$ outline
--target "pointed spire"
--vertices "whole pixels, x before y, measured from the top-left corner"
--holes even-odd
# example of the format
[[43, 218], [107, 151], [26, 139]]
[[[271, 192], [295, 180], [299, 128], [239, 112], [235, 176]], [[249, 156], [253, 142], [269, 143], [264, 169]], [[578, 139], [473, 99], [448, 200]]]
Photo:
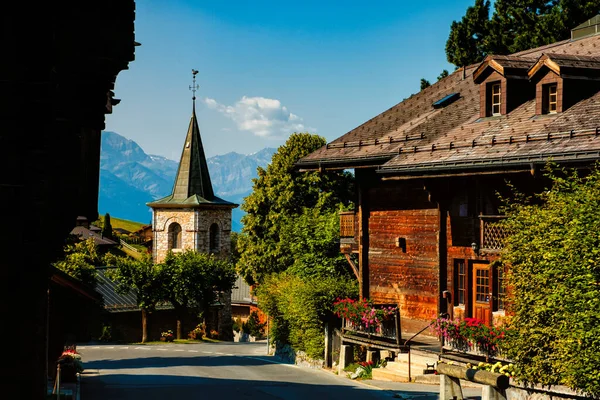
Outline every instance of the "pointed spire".
[[207, 164], [202, 144], [194, 106], [183, 149], [175, 182], [172, 195], [174, 200], [184, 200], [194, 195], [197, 195], [208, 201], [213, 201], [214, 195]]
[[193, 94], [193, 104], [192, 115], [185, 140], [174, 185], [171, 195], [146, 204], [151, 207], [171, 207], [184, 206], [191, 207], [215, 205], [220, 207], [225, 206], [233, 208], [237, 207], [237, 204], [226, 201], [215, 196], [213, 190], [206, 159], [204, 152], [195, 111], [195, 93], [199, 86], [196, 83], [196, 78], [197, 70], [192, 69], [193, 79], [193, 85], [189, 87]]
[[194, 195], [198, 195], [204, 199], [210, 201], [213, 199], [214, 195], [207, 164], [203, 148], [196, 116], [195, 109], [196, 91], [199, 87], [196, 83], [197, 70], [192, 69], [193, 80], [193, 84], [189, 87], [193, 94], [193, 105], [192, 114], [181, 157], [172, 195], [174, 200], [184, 200]]

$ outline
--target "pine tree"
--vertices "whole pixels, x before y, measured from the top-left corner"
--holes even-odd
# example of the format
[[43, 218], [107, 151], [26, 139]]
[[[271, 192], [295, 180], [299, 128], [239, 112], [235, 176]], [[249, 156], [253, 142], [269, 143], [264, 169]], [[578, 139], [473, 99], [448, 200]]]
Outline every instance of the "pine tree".
[[420, 90], [423, 90], [428, 87], [431, 86], [431, 83], [427, 80], [425, 78], [421, 78], [420, 83]]
[[446, 50], [447, 60], [458, 67], [464, 66], [479, 62], [484, 58], [487, 53], [484, 40], [488, 35], [489, 12], [490, 4], [489, 0], [476, 0], [474, 5], [467, 8], [466, 12], [461, 21], [453, 21], [451, 25], [451, 31], [448, 39], [446, 43]]
[[444, 69], [437, 78], [438, 81], [448, 76], [449, 74], [448, 70]]
[[104, 217], [104, 221], [102, 231], [102, 236], [112, 240], [113, 237], [113, 231], [110, 219], [110, 214], [106, 213]]
[[492, 54], [508, 54], [536, 47], [557, 41], [559, 38], [544, 30], [542, 21], [546, 18], [554, 5], [544, 0], [497, 0], [494, 5], [495, 11], [489, 23], [489, 34], [483, 41], [488, 52]]

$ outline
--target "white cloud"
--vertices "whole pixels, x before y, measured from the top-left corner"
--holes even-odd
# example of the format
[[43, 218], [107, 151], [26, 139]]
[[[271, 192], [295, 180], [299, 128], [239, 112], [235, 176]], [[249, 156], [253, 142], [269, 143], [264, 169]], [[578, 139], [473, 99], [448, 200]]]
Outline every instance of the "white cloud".
[[202, 99], [208, 108], [216, 110], [234, 121], [239, 129], [251, 132], [258, 136], [265, 137], [275, 137], [284, 136], [292, 132], [298, 132], [306, 130], [302, 118], [290, 112], [279, 100], [260, 97], [248, 97], [244, 96], [233, 105], [229, 106], [218, 103], [216, 100], [209, 98]]

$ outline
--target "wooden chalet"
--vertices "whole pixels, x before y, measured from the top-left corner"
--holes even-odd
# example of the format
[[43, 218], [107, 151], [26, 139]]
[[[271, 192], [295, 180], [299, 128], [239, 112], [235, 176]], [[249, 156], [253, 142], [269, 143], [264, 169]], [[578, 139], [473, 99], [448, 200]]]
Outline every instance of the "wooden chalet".
[[358, 274], [361, 296], [370, 298], [377, 304], [395, 304], [399, 305], [402, 333], [416, 332], [425, 327], [440, 313], [448, 313], [456, 317], [475, 317], [494, 324], [504, 317], [502, 270], [494, 265], [506, 234], [497, 223], [500, 219], [498, 193], [508, 193], [507, 180], [526, 193], [541, 191], [547, 183], [538, 171], [550, 160], [569, 166], [588, 166], [600, 159], [600, 34], [600, 18], [596, 17], [573, 30], [571, 39], [510, 55], [489, 55], [482, 63], [465, 67], [385, 111], [299, 161], [298, 166], [301, 170], [354, 169], [358, 194], [357, 211], [340, 214], [340, 248]]

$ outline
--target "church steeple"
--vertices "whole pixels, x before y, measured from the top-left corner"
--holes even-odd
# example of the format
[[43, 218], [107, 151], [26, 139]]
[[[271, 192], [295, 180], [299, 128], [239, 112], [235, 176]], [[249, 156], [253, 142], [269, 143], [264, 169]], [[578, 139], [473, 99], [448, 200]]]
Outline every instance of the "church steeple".
[[207, 164], [201, 140], [200, 132], [197, 121], [195, 109], [193, 109], [191, 118], [183, 148], [172, 194], [174, 199], [179, 200], [184, 200], [194, 195], [198, 195], [204, 199], [210, 201], [214, 199], [214, 194]]
[[207, 163], [202, 143], [195, 110], [195, 102], [196, 98], [195, 93], [199, 86], [196, 83], [196, 78], [197, 70], [192, 69], [193, 79], [193, 84], [189, 87], [193, 94], [192, 98], [193, 102], [192, 114], [184, 144], [175, 181], [171, 195], [147, 204], [151, 207], [183, 205], [187, 206], [215, 204], [236, 207], [237, 205], [218, 198], [214, 194]]

